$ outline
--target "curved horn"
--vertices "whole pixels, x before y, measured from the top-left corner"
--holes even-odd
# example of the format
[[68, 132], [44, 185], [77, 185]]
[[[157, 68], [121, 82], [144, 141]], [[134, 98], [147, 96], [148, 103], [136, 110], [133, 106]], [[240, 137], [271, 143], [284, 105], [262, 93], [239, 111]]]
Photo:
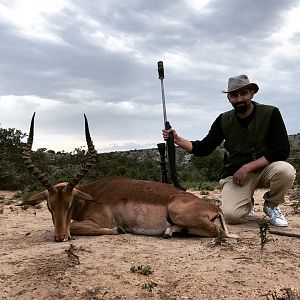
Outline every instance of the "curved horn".
[[97, 152], [94, 147], [93, 143], [90, 136], [89, 128], [87, 119], [85, 114], [84, 113], [85, 125], [85, 132], [86, 140], [88, 147], [88, 158], [83, 167], [81, 167], [80, 171], [76, 173], [67, 185], [65, 189], [69, 191], [72, 191], [73, 189], [92, 167], [95, 163], [96, 162]]
[[23, 148], [23, 156], [24, 162], [27, 167], [27, 169], [31, 174], [37, 178], [44, 187], [46, 187], [49, 192], [53, 194], [54, 190], [53, 186], [50, 181], [45, 175], [44, 173], [40, 171], [37, 167], [32, 161], [31, 155], [32, 151], [31, 150], [33, 141], [34, 129], [34, 123], [35, 113], [34, 113], [31, 120], [30, 130], [28, 138], [27, 143]]

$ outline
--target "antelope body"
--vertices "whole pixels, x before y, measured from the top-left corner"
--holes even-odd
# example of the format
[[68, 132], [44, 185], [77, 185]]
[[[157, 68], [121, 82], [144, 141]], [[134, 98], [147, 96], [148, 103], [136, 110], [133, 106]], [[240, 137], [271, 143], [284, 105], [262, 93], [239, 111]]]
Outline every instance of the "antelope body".
[[123, 177], [109, 177], [84, 185], [76, 185], [94, 163], [96, 152], [90, 138], [87, 121], [85, 117], [86, 137], [89, 149], [89, 157], [86, 164], [73, 178], [69, 183], [60, 183], [53, 186], [46, 177], [31, 161], [31, 148], [33, 137], [33, 127], [34, 117], [33, 115], [28, 141], [24, 151], [25, 162], [29, 171], [48, 189], [31, 197], [26, 203], [35, 204], [45, 200], [51, 213], [54, 226], [54, 241], [65, 241], [71, 238], [71, 235], [97, 235], [127, 233], [150, 235], [162, 235], [169, 238], [175, 232], [187, 232], [194, 235], [210, 237], [219, 235], [236, 238], [236, 236], [228, 232], [221, 209], [217, 206], [197, 197], [193, 194], [181, 190], [168, 184], [150, 181], [136, 180]]

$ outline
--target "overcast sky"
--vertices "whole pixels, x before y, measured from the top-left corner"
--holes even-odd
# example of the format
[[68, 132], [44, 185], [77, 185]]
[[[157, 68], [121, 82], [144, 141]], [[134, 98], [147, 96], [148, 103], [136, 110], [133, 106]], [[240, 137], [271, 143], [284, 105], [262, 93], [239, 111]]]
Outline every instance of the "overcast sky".
[[222, 92], [227, 86], [228, 77], [245, 74], [261, 88], [254, 99], [262, 103], [275, 105], [279, 108], [285, 121], [288, 133], [293, 134], [300, 132], [299, 126], [300, 102], [298, 93], [300, 78], [300, 1], [286, 0], [131, 0], [0, 0], [0, 126], [4, 128], [15, 128], [28, 133], [31, 116], [36, 111], [34, 148], [71, 151], [78, 147], [85, 146], [83, 112], [88, 117], [92, 139], [98, 152], [104, 152], [156, 147], [157, 143], [162, 142], [163, 115], [160, 83], [157, 72], [157, 61], [163, 60], [165, 69], [164, 83], [168, 120], [181, 136], [191, 140], [202, 139], [207, 133], [212, 123], [219, 114], [232, 108]]

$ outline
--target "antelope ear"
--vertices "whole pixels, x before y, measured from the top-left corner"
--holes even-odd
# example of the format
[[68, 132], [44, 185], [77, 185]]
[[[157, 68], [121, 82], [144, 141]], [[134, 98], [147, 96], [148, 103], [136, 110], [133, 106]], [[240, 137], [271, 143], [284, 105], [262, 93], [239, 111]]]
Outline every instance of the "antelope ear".
[[77, 189], [74, 189], [73, 191], [74, 193], [74, 197], [80, 200], [83, 200], [87, 202], [91, 202], [94, 201], [93, 197], [90, 196], [90, 195], [83, 192]]
[[36, 205], [47, 199], [49, 195], [49, 193], [46, 189], [45, 191], [39, 193], [32, 196], [28, 199], [19, 205]]

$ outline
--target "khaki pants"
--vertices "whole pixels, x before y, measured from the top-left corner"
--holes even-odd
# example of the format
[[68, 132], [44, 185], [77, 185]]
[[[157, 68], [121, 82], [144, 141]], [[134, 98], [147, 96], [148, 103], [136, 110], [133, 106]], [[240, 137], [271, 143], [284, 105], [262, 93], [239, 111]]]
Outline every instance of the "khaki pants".
[[239, 186], [233, 183], [232, 176], [220, 180], [222, 191], [221, 195], [222, 199], [222, 207], [226, 221], [230, 224], [235, 224], [244, 222], [248, 213], [251, 209], [253, 204], [251, 201], [255, 190], [259, 188], [267, 188], [270, 190], [265, 193], [263, 198], [267, 201], [268, 206], [274, 207], [277, 206], [285, 201], [284, 197], [294, 182], [296, 172], [292, 165], [283, 161], [278, 161], [270, 164], [261, 170], [249, 173], [243, 186]]

